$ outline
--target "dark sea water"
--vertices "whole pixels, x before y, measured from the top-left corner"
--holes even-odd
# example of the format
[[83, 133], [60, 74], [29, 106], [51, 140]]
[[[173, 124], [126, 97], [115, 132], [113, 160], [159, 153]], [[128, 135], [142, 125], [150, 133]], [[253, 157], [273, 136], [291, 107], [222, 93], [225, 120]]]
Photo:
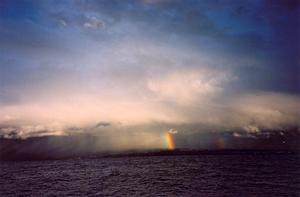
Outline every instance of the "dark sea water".
[[128, 157], [106, 158], [54, 160], [34, 161], [0, 162], [0, 196], [300, 196], [300, 175], [299, 171], [300, 163], [297, 155], [284, 155], [280, 154], [262, 155], [246, 154], [248, 155], [208, 155], [170, 156]]

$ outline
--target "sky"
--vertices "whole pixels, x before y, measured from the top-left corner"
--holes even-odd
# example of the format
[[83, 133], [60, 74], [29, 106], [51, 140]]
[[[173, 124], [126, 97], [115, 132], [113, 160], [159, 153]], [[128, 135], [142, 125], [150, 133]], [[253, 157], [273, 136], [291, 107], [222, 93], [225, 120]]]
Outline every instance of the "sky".
[[262, 128], [275, 129], [299, 125], [300, 110], [299, 31], [299, 4], [297, 0], [247, 0], [243, 1], [235, 0], [222, 1], [216, 0], [144, 0], [104, 1], [81, 0], [67, 1], [1, 0], [0, 5], [0, 132], [7, 134], [12, 131], [24, 136], [29, 136], [44, 133], [56, 135], [82, 131], [86, 132], [96, 125], [98, 130], [108, 127], [112, 127], [110, 134], [124, 126], [125, 134], [129, 128], [138, 128], [141, 138], [155, 142], [158, 137], [157, 132], [166, 132], [172, 128], [181, 132], [199, 132], [210, 129], [219, 131], [238, 128], [250, 132], [259, 132]]

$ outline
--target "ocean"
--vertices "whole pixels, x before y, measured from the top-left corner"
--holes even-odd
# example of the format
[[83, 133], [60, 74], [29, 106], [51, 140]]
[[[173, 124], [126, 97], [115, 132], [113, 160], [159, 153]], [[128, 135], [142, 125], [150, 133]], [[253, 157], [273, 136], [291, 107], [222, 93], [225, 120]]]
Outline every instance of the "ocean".
[[265, 154], [259, 155], [250, 154], [222, 155], [180, 155], [158, 156], [132, 156], [112, 157], [78, 158], [59, 160], [25, 161], [0, 161], [0, 196], [204, 196], [204, 197], [215, 196], [300, 196], [300, 175], [299, 171], [300, 167], [299, 156], [296, 154]]

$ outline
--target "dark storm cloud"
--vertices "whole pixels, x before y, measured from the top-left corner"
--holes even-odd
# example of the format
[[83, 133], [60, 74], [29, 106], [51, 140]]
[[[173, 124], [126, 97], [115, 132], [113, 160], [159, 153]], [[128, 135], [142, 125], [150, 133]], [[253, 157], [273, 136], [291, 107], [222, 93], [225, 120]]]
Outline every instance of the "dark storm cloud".
[[[219, 53], [231, 53], [233, 57], [240, 56], [247, 58], [260, 58], [269, 60], [262, 66], [269, 67], [254, 74], [270, 72], [274, 75], [296, 69], [296, 55], [299, 48], [297, 44], [298, 36], [297, 19], [299, 8], [296, 1], [272, 2], [231, 1], [225, 2], [215, 1], [211, 2], [201, 1], [129, 1], [125, 2], [119, 1], [87, 1], [63, 2], [59, 4], [51, 3], [37, 3], [29, 1], [14, 2], [6, 1], [1, 4], [2, 14], [1, 37], [2, 48], [8, 49], [7, 44], [18, 49], [25, 47], [25, 52], [29, 47], [37, 50], [54, 47], [54, 51], [58, 48], [59, 42], [64, 38], [54, 37], [65, 33], [51, 22], [56, 22], [62, 26], [75, 24], [83, 28], [89, 28], [96, 29], [105, 27], [109, 29], [125, 20], [131, 22], [143, 30], [138, 30], [145, 34], [149, 32], [159, 39], [171, 39], [174, 34], [178, 40], [189, 40], [200, 45], [191, 45], [196, 48], [200, 47]], [[296, 80], [295, 72], [289, 72], [289, 77], [279, 76], [291, 86], [287, 85], [281, 89], [293, 87]], [[211, 39], [211, 45], [216, 47], [202, 47], [205, 39]], [[270, 79], [267, 84], [271, 87], [274, 80]], [[113, 32], [105, 32], [110, 35], [118, 32]], [[55, 29], [48, 32], [49, 27]], [[22, 31], [22, 36], [18, 33]], [[123, 36], [121, 32], [118, 36]]]
[[[68, 34], [83, 34], [97, 42], [103, 40], [111, 39], [118, 40], [124, 37], [129, 39], [136, 35], [143, 35], [166, 43], [170, 42], [185, 43], [196, 49], [202, 49], [217, 54], [224, 59], [236, 60], [238, 65], [232, 65], [240, 75], [241, 88], [288, 92], [298, 92], [298, 63], [297, 57], [299, 49], [299, 41], [298, 37], [299, 31], [299, 4], [295, 1], [207, 1], [92, 1], [76, 1], [72, 2], [64, 1], [57, 4], [53, 2], [43, 2], [38, 4], [28, 1], [16, 2], [2, 3], [2, 25], [1, 36], [2, 50], [12, 48], [19, 50], [25, 47], [23, 51], [56, 50], [66, 51], [60, 44]], [[255, 59], [260, 63], [254, 63], [251, 59]], [[18, 33], [22, 31], [22, 36]]]

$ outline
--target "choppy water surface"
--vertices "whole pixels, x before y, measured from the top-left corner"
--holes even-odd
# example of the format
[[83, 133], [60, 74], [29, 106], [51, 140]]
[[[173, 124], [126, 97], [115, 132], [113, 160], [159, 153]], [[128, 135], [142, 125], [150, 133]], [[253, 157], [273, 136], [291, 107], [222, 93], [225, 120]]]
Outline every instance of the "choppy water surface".
[[0, 196], [62, 196], [66, 195], [75, 196], [79, 195], [84, 196], [204, 196], [299, 196], [300, 186], [299, 160], [296, 155], [194, 155], [192, 156], [162, 156], [140, 157], [101, 158], [93, 159], [77, 159], [45, 161], [0, 162]]

